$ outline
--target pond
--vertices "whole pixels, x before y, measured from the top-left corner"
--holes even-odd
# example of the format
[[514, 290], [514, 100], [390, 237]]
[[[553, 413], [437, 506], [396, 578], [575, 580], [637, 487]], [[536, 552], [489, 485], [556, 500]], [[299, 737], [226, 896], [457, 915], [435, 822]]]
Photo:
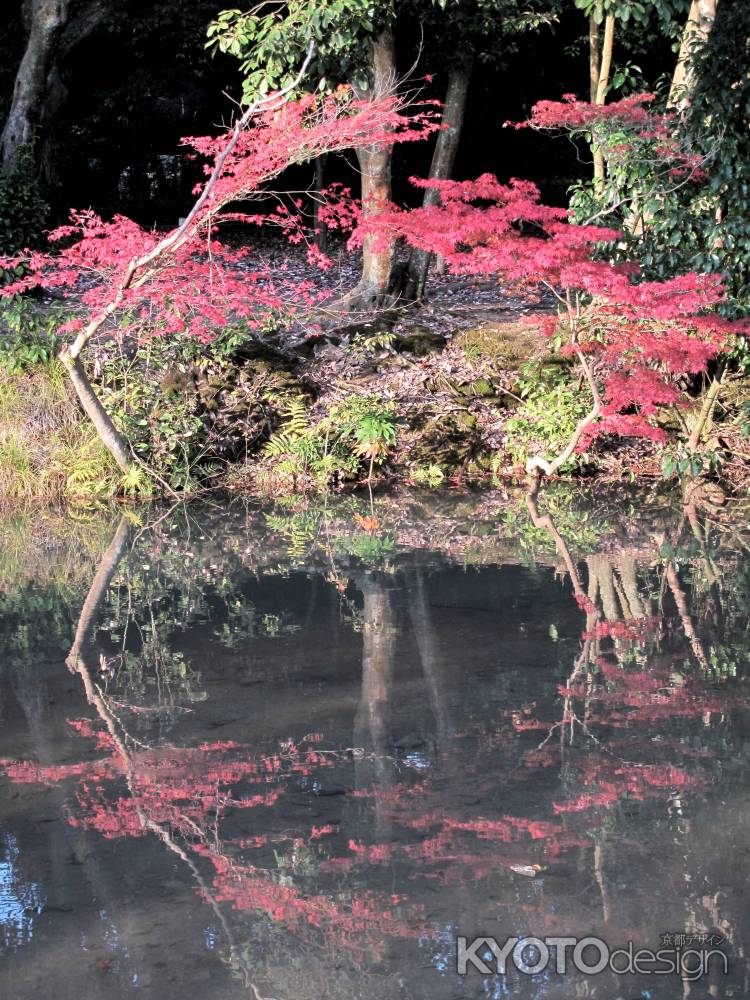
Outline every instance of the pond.
[[750, 995], [750, 783], [750, 570], [746, 511], [658, 494], [560, 488], [538, 496], [443, 491], [255, 505], [243, 500], [120, 511], [20, 512], [0, 518], [0, 811], [0, 996], [15, 1000], [119, 997], [281, 1000], [511, 997], [525, 1000], [744, 997]]

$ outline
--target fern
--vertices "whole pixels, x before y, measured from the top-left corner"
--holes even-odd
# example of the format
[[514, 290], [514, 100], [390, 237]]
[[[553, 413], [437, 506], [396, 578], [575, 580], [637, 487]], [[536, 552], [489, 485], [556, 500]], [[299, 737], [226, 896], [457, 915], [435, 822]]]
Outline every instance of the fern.
[[302, 440], [308, 435], [310, 428], [307, 416], [305, 400], [303, 396], [293, 396], [285, 400], [285, 419], [283, 424], [271, 437], [264, 448], [264, 456], [271, 458], [280, 458], [296, 450]]

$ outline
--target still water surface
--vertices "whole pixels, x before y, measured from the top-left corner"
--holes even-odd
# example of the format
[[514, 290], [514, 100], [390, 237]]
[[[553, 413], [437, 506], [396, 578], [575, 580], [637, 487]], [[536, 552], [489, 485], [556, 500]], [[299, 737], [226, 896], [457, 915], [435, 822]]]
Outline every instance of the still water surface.
[[[437, 495], [260, 508], [238, 502], [133, 513], [6, 518], [0, 525], [0, 996], [3, 1000], [117, 998], [447, 1000], [470, 997], [648, 999], [750, 996], [750, 783], [750, 569], [744, 514], [640, 496], [592, 497], [552, 493], [540, 499]], [[668, 934], [712, 937], [728, 958], [728, 972], [715, 960], [706, 976], [557, 972], [553, 964], [531, 976], [518, 970], [456, 973], [457, 936], [601, 938], [608, 946], [659, 949]]]

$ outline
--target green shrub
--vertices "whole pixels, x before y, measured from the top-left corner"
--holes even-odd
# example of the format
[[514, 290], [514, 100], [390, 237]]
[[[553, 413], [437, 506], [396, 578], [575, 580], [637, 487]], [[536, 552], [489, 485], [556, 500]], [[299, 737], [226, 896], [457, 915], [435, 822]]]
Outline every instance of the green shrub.
[[55, 308], [42, 310], [26, 299], [19, 295], [0, 300], [0, 369], [8, 373], [20, 373], [40, 364], [50, 364], [56, 356], [59, 346], [57, 331], [62, 319], [61, 311]]
[[[525, 465], [526, 460], [537, 455], [556, 455], [564, 449], [572, 436], [577, 423], [587, 412], [590, 407], [583, 392], [572, 382], [569, 369], [565, 366], [534, 361], [524, 364], [517, 386], [524, 402], [506, 422], [505, 429], [508, 436], [507, 449], [515, 463]], [[575, 453], [561, 468], [562, 473], [574, 471], [588, 460], [588, 455]]]
[[0, 171], [0, 254], [12, 254], [26, 247], [35, 245], [41, 237], [48, 215], [49, 207], [42, 195], [32, 148], [28, 146], [19, 151], [12, 166]]

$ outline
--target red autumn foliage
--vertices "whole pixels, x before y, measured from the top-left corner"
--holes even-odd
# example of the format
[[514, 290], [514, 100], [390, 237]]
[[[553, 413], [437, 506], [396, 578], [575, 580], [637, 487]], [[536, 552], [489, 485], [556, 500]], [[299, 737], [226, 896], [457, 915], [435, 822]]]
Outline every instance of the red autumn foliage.
[[639, 267], [606, 260], [607, 246], [618, 239], [618, 231], [597, 226], [571, 224], [564, 209], [542, 205], [538, 188], [530, 182], [515, 179], [504, 185], [488, 174], [471, 181], [413, 181], [417, 186], [438, 191], [440, 203], [406, 211], [393, 206], [362, 223], [351, 239], [360, 244], [367, 234], [385, 242], [398, 238], [423, 251], [441, 256], [454, 274], [496, 276], [501, 283], [535, 292], [544, 287], [556, 297], [560, 309], [543, 323], [547, 333], [561, 333], [566, 341], [563, 351], [588, 360], [591, 367], [590, 384], [600, 398], [601, 408], [578, 443], [579, 451], [600, 434], [613, 433], [665, 440], [665, 432], [652, 421], [660, 406], [687, 401], [677, 376], [701, 373], [737, 332], [745, 331], [747, 323], [730, 324], [715, 312], [725, 296], [720, 277], [691, 273], [660, 282], [639, 280]]
[[[257, 116], [232, 148], [207, 196], [184, 229], [167, 235], [178, 237], [164, 252], [158, 250], [166, 235], [145, 229], [119, 214], [108, 223], [91, 211], [72, 211], [70, 223], [50, 233], [51, 250], [0, 261], [5, 268], [25, 264], [29, 273], [0, 289], [6, 297], [37, 286], [68, 292], [75, 315], [62, 329], [74, 333], [111, 306], [115, 292], [120, 292], [116, 306], [109, 311], [119, 319], [118, 334], [139, 337], [157, 334], [185, 335], [207, 342], [229, 324], [243, 324], [252, 331], [262, 330], [270, 321], [287, 323], [306, 315], [322, 296], [312, 283], [285, 281], [283, 268], [271, 268], [248, 248], [229, 245], [217, 236], [222, 223], [275, 224], [293, 242], [301, 242], [308, 235], [299, 200], [267, 214], [238, 212], [237, 203], [258, 197], [268, 183], [289, 167], [323, 154], [357, 146], [420, 140], [439, 127], [430, 104], [408, 111], [397, 97], [360, 101], [345, 87], [330, 96], [309, 95]], [[228, 148], [228, 136], [215, 137], [190, 137], [183, 142], [207, 161], [205, 172], [209, 176]], [[349, 209], [336, 191], [325, 221], [332, 226], [338, 214], [345, 225]], [[133, 262], [153, 253], [155, 257], [132, 273]], [[310, 255], [324, 267], [328, 262], [310, 243]]]

